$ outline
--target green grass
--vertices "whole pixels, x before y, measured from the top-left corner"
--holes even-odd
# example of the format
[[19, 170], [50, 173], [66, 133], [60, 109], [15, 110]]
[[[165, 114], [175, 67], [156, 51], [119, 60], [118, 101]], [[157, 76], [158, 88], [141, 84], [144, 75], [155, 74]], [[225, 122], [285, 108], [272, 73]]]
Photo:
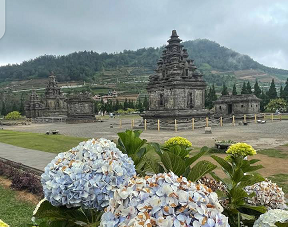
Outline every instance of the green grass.
[[271, 182], [277, 183], [278, 186], [282, 187], [282, 189], [285, 194], [288, 193], [288, 174], [275, 174], [277, 175], [273, 175], [267, 178], [273, 181]]
[[263, 149], [265, 150], [260, 150], [256, 152], [259, 154], [267, 155], [268, 157], [283, 158], [288, 158], [288, 154], [285, 152], [275, 149]]
[[16, 197], [16, 193], [13, 191], [0, 186], [0, 219], [12, 227], [20, 227], [22, 224], [27, 223], [31, 223], [31, 219], [33, 211], [35, 207], [36, 206], [31, 203], [19, 201]]
[[43, 151], [47, 152], [56, 153], [64, 152], [77, 145], [82, 141], [87, 140], [87, 138], [72, 137], [68, 136], [60, 135], [49, 135], [34, 133], [25, 132], [21, 132], [6, 130], [0, 130], [0, 142], [13, 145], [16, 146], [26, 148]]

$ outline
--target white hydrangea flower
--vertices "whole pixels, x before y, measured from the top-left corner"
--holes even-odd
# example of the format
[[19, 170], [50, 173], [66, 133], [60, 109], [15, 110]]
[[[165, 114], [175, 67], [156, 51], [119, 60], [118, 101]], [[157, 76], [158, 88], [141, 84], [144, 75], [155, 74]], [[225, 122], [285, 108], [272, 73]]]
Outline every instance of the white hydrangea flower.
[[106, 209], [101, 219], [100, 227], [150, 227], [154, 226], [165, 227], [187, 227], [189, 226], [198, 227], [202, 226], [207, 227], [229, 227], [228, 218], [221, 213], [223, 209], [218, 201], [217, 194], [203, 184], [195, 184], [189, 181], [184, 177], [179, 177], [171, 172], [169, 173], [163, 173], [143, 178], [135, 177], [131, 179], [127, 185], [115, 191], [114, 198], [110, 200], [109, 205]]
[[60, 153], [45, 167], [45, 171], [41, 177], [45, 198], [54, 206], [58, 206], [77, 207], [82, 206], [85, 208], [95, 208], [102, 211], [108, 204], [109, 199], [113, 197], [114, 191], [120, 187], [120, 185], [127, 183], [129, 179], [136, 174], [134, 164], [131, 158], [121, 152], [116, 146], [116, 144], [106, 139], [102, 138], [100, 139], [92, 139], [85, 142], [81, 142], [77, 147], [73, 148], [67, 152]]
[[245, 187], [245, 191], [249, 194], [251, 194], [255, 191], [256, 196], [249, 198], [247, 198], [247, 203], [251, 204], [252, 205], [259, 206], [261, 205], [266, 207], [269, 209], [286, 209], [287, 207], [285, 201], [285, 195], [281, 187], [278, 187], [276, 183], [272, 183], [270, 180], [266, 179], [265, 181], [260, 182], [253, 184], [255, 185]]
[[254, 227], [276, 227], [275, 223], [278, 222], [285, 223], [283, 222], [288, 222], [288, 211], [284, 210], [277, 209], [273, 209], [261, 215], [260, 216], [256, 221], [253, 226]]

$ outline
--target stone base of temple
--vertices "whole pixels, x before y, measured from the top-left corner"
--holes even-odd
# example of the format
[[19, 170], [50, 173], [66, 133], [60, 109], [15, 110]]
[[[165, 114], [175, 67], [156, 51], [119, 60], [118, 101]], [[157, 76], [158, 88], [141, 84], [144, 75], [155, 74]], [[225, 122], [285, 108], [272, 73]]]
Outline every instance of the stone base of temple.
[[96, 120], [95, 116], [91, 116], [92, 115], [88, 116], [84, 116], [70, 117], [67, 118], [66, 123], [70, 124], [85, 123], [91, 123], [96, 122]]

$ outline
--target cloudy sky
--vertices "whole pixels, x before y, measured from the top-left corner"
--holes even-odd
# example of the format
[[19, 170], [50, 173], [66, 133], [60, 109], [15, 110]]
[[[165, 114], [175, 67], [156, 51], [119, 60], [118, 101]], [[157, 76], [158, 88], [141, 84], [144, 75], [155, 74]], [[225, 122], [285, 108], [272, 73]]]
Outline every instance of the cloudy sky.
[[18, 0], [6, 0], [6, 33], [0, 40], [0, 65], [11, 63], [17, 63], [46, 54], [60, 55], [83, 50], [93, 50], [99, 52], [119, 52], [125, 49], [135, 50], [144, 47], [157, 47], [165, 44], [171, 33], [171, 29], [176, 29], [181, 40], [191, 40], [199, 38], [209, 39], [243, 54], [247, 54], [264, 65], [281, 68], [288, 69], [288, 1], [283, 0], [144, 0]]

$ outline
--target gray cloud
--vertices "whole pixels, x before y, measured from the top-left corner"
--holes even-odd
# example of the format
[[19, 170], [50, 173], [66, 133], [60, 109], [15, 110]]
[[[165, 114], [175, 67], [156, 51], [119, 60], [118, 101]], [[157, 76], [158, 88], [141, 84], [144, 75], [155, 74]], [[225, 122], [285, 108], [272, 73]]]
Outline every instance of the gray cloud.
[[93, 0], [9, 0], [6, 3], [6, 33], [0, 41], [0, 64], [19, 62], [45, 54], [65, 54], [76, 51], [85, 50], [93, 50], [99, 52], [117, 52], [127, 49], [134, 49], [152, 46], [156, 47], [165, 44], [172, 29], [176, 29], [182, 40], [191, 40], [197, 38], [205, 38], [210, 39], [241, 53], [247, 54], [264, 65], [288, 69], [288, 43], [287, 39], [288, 23], [288, 2], [280, 0], [245, 0], [239, 1], [217, 0], [182, 0], [178, 1], [168, 0], [108, 0], [104, 1]]

